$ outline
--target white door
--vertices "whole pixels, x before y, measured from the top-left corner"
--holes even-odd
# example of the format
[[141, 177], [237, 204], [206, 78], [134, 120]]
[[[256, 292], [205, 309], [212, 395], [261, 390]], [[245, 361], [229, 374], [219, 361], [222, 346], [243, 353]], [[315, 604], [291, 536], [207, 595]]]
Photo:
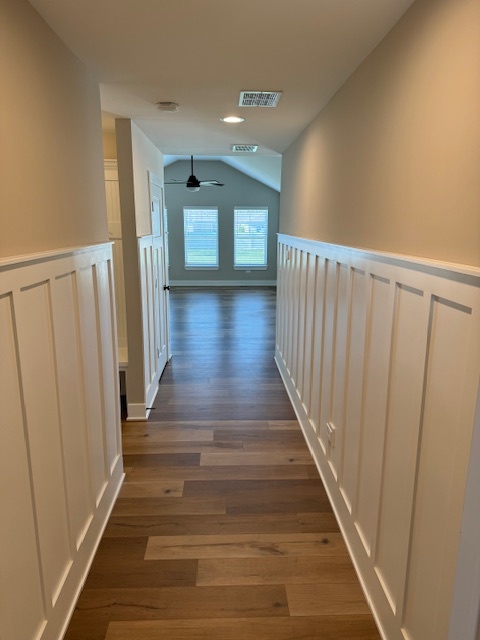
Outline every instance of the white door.
[[169, 307], [168, 272], [166, 262], [164, 219], [163, 188], [152, 182], [150, 183], [153, 242], [153, 271], [155, 280], [154, 295], [154, 331], [155, 351], [158, 362], [157, 371], [160, 377], [170, 357], [169, 352]]

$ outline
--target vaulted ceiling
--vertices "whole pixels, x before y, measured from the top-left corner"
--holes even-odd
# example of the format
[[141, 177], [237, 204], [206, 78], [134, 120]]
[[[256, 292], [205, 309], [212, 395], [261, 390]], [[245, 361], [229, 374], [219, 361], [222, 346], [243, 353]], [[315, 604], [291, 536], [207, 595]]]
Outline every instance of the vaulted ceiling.
[[[100, 83], [105, 127], [113, 127], [114, 116], [132, 118], [164, 154], [185, 157], [190, 155], [221, 158], [230, 157], [230, 163], [245, 163], [244, 159], [235, 160], [231, 147], [235, 143], [259, 144], [256, 156], [259, 166], [267, 166], [257, 158], [279, 158], [282, 154], [411, 5], [412, 0], [253, 0], [104, 0], [29, 0], [68, 46], [96, 75]], [[282, 90], [283, 94], [276, 108], [238, 107], [240, 90]], [[156, 106], [159, 101], [174, 101], [181, 107], [177, 113], [163, 113]], [[241, 124], [227, 125], [220, 118], [238, 114], [246, 120]]]

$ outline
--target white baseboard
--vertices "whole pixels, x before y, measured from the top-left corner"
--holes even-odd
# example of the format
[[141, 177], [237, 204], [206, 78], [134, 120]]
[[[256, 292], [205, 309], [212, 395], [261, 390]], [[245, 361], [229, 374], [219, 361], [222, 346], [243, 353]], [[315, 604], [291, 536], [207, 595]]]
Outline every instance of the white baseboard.
[[147, 409], [147, 405], [144, 403], [127, 403], [127, 421], [147, 421], [150, 414], [150, 409]]
[[67, 624], [123, 479], [117, 353], [114, 308], [112, 249], [110, 242], [105, 244], [41, 253], [0, 262], [0, 380], [0, 402], [5, 419], [0, 430], [0, 465], [9, 481], [8, 491], [2, 498], [2, 517], [0, 555], [2, 578], [0, 586], [0, 634], [3, 638], [19, 638], [27, 640], [58, 640]]
[[79, 598], [83, 589], [96, 553], [125, 477], [123, 470], [123, 459], [119, 456], [114, 470], [93, 518], [86, 536], [78, 552], [75, 564], [65, 584], [54, 612], [48, 623], [42, 636], [42, 640], [57, 640], [64, 637]]
[[132, 421], [147, 421], [149, 417], [154, 402], [158, 392], [158, 383], [152, 383], [147, 391], [146, 403], [127, 403], [127, 422]]
[[276, 287], [277, 284], [276, 280], [170, 280], [170, 287]]
[[380, 599], [385, 601], [385, 596], [375, 576], [367, 564], [360, 561], [362, 556], [358, 548], [357, 535], [354, 525], [350, 521], [349, 515], [341, 496], [337, 496], [338, 490], [334, 482], [331, 482], [331, 473], [328, 473], [328, 463], [322, 450], [320, 442], [312, 427], [280, 354], [277, 347], [275, 355], [275, 361], [308, 447], [323, 483], [353, 564], [366, 599], [377, 624], [382, 640], [405, 640], [400, 636], [387, 636], [375, 606]]
[[476, 638], [479, 595], [475, 561], [480, 523], [476, 499], [469, 499], [468, 487], [477, 498], [475, 475], [467, 472], [477, 469], [479, 455], [472, 445], [472, 437], [480, 432], [480, 423], [475, 412], [480, 374], [480, 269], [327, 244], [279, 234], [276, 361], [311, 452], [315, 460], [367, 598], [383, 637], [389, 640], [451, 640]]

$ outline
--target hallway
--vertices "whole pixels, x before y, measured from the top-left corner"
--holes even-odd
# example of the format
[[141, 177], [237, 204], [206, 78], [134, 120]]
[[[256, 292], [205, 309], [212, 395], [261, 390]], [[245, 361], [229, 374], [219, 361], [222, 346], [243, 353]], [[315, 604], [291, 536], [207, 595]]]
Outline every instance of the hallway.
[[171, 292], [172, 359], [165, 373], [148, 423], [126, 423], [123, 428], [125, 480], [66, 635], [66, 640], [316, 640], [377, 640], [379, 636], [362, 593], [325, 492], [302, 435], [273, 359], [275, 334], [275, 289], [177, 289]]

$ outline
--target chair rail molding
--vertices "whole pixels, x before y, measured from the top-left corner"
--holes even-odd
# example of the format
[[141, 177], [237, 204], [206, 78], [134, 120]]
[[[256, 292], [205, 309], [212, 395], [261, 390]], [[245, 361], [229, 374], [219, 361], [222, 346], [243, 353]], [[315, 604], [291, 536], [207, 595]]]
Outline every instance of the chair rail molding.
[[121, 445], [115, 307], [111, 243], [18, 257], [0, 261], [0, 404], [2, 408], [2, 427], [0, 431], [0, 464], [4, 478], [0, 491], [2, 514], [0, 521], [0, 637], [12, 640], [58, 640], [64, 633], [123, 479]]
[[[480, 269], [436, 261], [339, 246], [280, 234], [278, 238], [278, 264], [276, 361], [313, 456], [321, 474], [369, 602], [384, 638], [391, 640], [475, 640], [480, 590], [480, 544], [476, 534], [480, 529], [476, 482], [480, 461], [480, 419], [476, 408], [480, 376]], [[474, 552], [475, 562], [465, 561]], [[464, 594], [470, 594], [466, 606]]]

